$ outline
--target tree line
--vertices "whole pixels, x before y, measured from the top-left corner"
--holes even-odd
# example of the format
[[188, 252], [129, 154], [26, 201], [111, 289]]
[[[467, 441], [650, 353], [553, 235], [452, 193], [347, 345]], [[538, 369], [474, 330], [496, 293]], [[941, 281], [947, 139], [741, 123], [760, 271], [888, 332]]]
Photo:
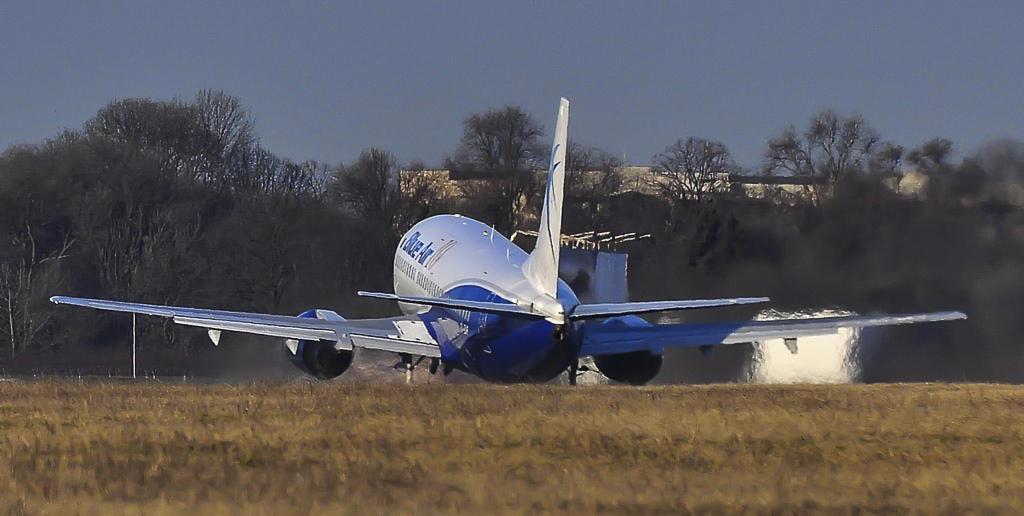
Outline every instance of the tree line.
[[[493, 225], [504, 234], [531, 227], [539, 207], [548, 152], [544, 127], [521, 107], [509, 105], [466, 117], [462, 133], [443, 163], [463, 191], [453, 197], [415, 171], [427, 168], [421, 163], [400, 164], [392, 152], [371, 147], [350, 163], [297, 162], [281, 158], [262, 145], [252, 114], [237, 97], [207, 89], [186, 100], [123, 99], [110, 102], [77, 130], [68, 130], [40, 144], [11, 146], [0, 155], [0, 342], [9, 353], [103, 346], [120, 341], [130, 329], [122, 317], [85, 310], [56, 309], [47, 298], [63, 294], [165, 304], [285, 313], [326, 306], [353, 317], [389, 314], [390, 306], [356, 301], [355, 289], [390, 289], [393, 253], [399, 236], [417, 220], [435, 213], [461, 212]], [[978, 312], [964, 338], [1020, 357], [1015, 309], [1022, 308], [1022, 222], [1015, 192], [1024, 176], [1024, 145], [1014, 140], [997, 141], [955, 162], [953, 142], [939, 137], [911, 148], [883, 140], [863, 118], [824, 111], [813, 116], [804, 128], [788, 127], [767, 142], [761, 169], [741, 171], [724, 143], [691, 136], [678, 139], [653, 158], [649, 187], [641, 192], [624, 187], [623, 162], [602, 149], [571, 142], [567, 155], [565, 232], [592, 230], [652, 233], [651, 243], [630, 249], [631, 290], [636, 298], [739, 294], [773, 295], [783, 306], [806, 307], [830, 303], [854, 309], [916, 310], [947, 308]], [[741, 173], [805, 178], [815, 194], [798, 199], [748, 198], [715, 186], [720, 177]], [[141, 326], [143, 346], [186, 348], [200, 335], [157, 320]], [[928, 179], [921, 196], [900, 193], [901, 176], [912, 169]], [[947, 342], [945, 351], [960, 357], [961, 344]]]

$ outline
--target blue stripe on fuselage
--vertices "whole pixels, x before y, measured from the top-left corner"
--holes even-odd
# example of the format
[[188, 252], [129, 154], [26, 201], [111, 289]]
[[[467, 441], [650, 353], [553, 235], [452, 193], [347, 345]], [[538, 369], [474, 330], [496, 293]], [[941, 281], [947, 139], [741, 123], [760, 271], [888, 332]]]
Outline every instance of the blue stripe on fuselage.
[[[443, 361], [452, 363], [462, 369], [493, 381], [519, 381], [527, 378], [539, 368], [544, 368], [542, 362], [550, 357], [556, 343], [553, 337], [554, 325], [542, 320], [437, 307], [422, 315], [424, 322], [428, 319], [452, 318], [467, 329], [467, 336], [454, 340], [431, 333], [439, 341]], [[512, 304], [509, 300], [486, 288], [475, 285], [461, 285], [445, 292], [445, 297], [452, 299]]]

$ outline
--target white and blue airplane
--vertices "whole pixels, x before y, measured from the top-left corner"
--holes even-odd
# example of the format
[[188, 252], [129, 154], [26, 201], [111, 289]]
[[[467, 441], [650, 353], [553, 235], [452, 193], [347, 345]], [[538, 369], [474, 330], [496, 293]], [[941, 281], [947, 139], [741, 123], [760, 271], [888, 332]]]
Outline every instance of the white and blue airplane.
[[461, 370], [493, 382], [544, 382], [577, 367], [583, 357], [593, 357], [597, 369], [612, 380], [638, 385], [652, 380], [660, 370], [666, 347], [698, 347], [707, 356], [714, 346], [782, 338], [793, 353], [798, 338], [834, 333], [842, 327], [864, 327], [965, 319], [959, 312], [705, 323], [650, 324], [637, 314], [768, 302], [765, 297], [588, 304], [581, 303], [570, 287], [558, 277], [569, 102], [563, 98], [560, 102], [537, 241], [529, 254], [487, 225], [459, 215], [438, 215], [419, 222], [404, 235], [394, 257], [394, 293], [358, 292], [363, 296], [397, 301], [405, 316], [349, 321], [331, 310], [319, 309], [292, 316], [209, 310], [57, 296], [50, 299], [53, 303], [171, 318], [175, 323], [207, 329], [215, 346], [224, 330], [283, 338], [291, 361], [308, 374], [321, 379], [336, 378], [349, 369], [357, 348], [375, 349], [398, 353], [410, 373], [413, 366], [428, 357], [431, 372]]

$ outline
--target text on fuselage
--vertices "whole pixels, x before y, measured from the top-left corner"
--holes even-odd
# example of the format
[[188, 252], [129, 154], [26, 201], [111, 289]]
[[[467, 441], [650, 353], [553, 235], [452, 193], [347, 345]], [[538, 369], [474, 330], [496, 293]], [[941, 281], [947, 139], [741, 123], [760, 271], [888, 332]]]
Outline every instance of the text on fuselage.
[[417, 231], [406, 238], [401, 244], [400, 249], [414, 259], [421, 265], [425, 265], [426, 261], [436, 252], [432, 248], [433, 242], [426, 243], [421, 240], [421, 232]]

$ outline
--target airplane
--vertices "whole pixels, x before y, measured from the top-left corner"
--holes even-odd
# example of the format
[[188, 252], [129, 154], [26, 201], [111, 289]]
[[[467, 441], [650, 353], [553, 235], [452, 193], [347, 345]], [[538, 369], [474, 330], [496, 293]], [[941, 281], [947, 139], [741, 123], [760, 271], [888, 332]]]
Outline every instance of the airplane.
[[394, 259], [394, 293], [358, 292], [360, 296], [397, 301], [404, 315], [386, 318], [349, 320], [328, 309], [312, 309], [297, 316], [221, 311], [58, 296], [50, 298], [53, 303], [170, 318], [176, 324], [205, 328], [215, 346], [225, 330], [282, 338], [291, 362], [307, 374], [328, 381], [348, 371], [358, 349], [378, 349], [398, 354], [409, 378], [414, 367], [429, 357], [430, 372], [460, 370], [494, 383], [547, 382], [569, 370], [572, 384], [582, 358], [591, 356], [598, 371], [611, 380], [638, 386], [653, 380], [662, 367], [666, 347], [697, 347], [708, 358], [714, 346], [781, 338], [795, 354], [798, 338], [834, 333], [845, 327], [867, 327], [965, 319], [965, 314], [955, 311], [898, 315], [876, 315], [758, 321], [652, 324], [638, 316], [647, 313], [765, 303], [769, 298], [758, 297], [584, 304], [558, 275], [569, 104], [563, 97], [559, 104], [547, 182], [535, 247], [529, 254], [484, 223], [457, 214], [435, 215], [414, 225], [402, 238]]

